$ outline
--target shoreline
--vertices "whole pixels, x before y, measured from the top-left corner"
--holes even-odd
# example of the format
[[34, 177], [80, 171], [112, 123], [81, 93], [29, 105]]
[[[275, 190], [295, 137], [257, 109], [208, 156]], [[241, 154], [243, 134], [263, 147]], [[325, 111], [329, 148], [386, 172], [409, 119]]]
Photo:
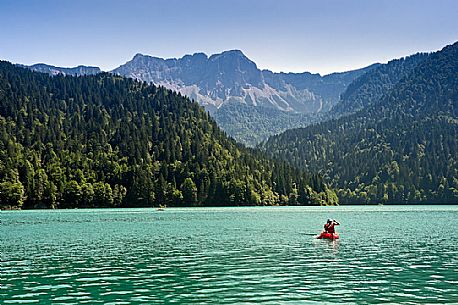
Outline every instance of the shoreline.
[[[406, 204], [345, 204], [329, 206], [325, 205], [322, 206], [318, 205], [237, 205], [223, 206], [219, 205], [197, 206], [173, 206], [164, 208], [157, 211], [162, 211], [170, 209], [205, 208], [238, 208], [236, 207], [244, 208], [249, 207], [253, 208], [274, 207], [321, 207], [325, 208], [342, 207], [352, 207], [359, 206], [363, 207], [378, 206], [391, 206], [395, 207], [404, 206], [458, 206], [458, 203], [410, 203]], [[160, 207], [152, 206], [150, 207], [93, 207], [71, 208], [28, 208], [24, 209], [16, 207], [4, 207], [0, 209], [0, 211], [30, 211], [49, 210], [53, 210], [57, 211], [60, 210], [64, 211], [73, 210], [97, 210], [108, 209], [113, 210], [136, 209], [153, 209], [157, 210]]]

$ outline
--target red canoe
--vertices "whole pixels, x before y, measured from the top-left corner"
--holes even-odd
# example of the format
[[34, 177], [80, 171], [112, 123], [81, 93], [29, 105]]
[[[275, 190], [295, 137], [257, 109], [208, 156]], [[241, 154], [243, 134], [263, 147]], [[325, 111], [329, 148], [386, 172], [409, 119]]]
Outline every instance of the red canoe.
[[339, 237], [338, 233], [330, 233], [322, 232], [321, 234], [317, 236], [317, 239], [331, 239], [329, 240], [339, 239]]

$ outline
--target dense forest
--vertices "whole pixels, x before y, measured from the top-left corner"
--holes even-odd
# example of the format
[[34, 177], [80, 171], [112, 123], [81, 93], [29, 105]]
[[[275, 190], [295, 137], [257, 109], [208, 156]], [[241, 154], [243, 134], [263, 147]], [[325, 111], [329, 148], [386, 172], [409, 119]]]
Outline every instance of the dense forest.
[[310, 114], [283, 111], [276, 109], [267, 107], [246, 105], [241, 103], [227, 103], [219, 108], [212, 116], [223, 130], [234, 138], [239, 142], [251, 147], [255, 146], [259, 143], [268, 139], [270, 135], [278, 134], [288, 129], [308, 126], [313, 122], [317, 122], [322, 116], [320, 113]]
[[426, 53], [419, 53], [403, 58], [392, 60], [385, 64], [377, 65], [374, 69], [370, 70], [350, 83], [346, 90], [341, 94], [339, 102], [331, 109], [328, 117], [337, 117], [354, 113], [377, 102], [398, 83], [412, 72], [415, 67], [427, 58], [430, 55]]
[[[306, 128], [290, 130], [278, 136], [272, 137], [262, 146], [271, 155], [288, 160], [298, 167], [320, 171], [327, 182], [338, 189], [338, 193], [341, 203], [458, 203], [458, 42], [428, 56], [420, 55], [423, 59], [415, 67], [388, 90], [376, 101], [372, 99], [366, 107], [352, 115], [310, 126]], [[380, 83], [358, 84], [366, 94], [370, 97], [380, 90]], [[359, 108], [361, 99], [357, 98], [355, 108]], [[365, 80], [374, 78], [364, 74]]]
[[0, 208], [141, 207], [164, 205], [174, 206], [225, 205], [323, 204], [337, 204], [336, 194], [326, 186], [318, 175], [308, 175], [283, 162], [272, 161], [257, 151], [245, 148], [226, 136], [204, 110], [194, 102], [165, 88], [105, 73], [78, 77], [59, 75], [53, 77], [18, 67], [6, 62], [0, 62]]

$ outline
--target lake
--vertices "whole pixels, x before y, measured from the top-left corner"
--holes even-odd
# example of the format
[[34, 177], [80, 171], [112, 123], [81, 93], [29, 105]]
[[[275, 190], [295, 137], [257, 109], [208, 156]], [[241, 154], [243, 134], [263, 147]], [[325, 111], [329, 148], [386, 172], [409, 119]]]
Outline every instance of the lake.
[[[1, 211], [1, 247], [2, 257], [0, 303], [107, 304], [157, 303], [200, 304], [255, 304], [390, 303], [445, 303], [458, 302], [458, 253], [457, 234], [458, 206], [349, 206], [345, 207], [256, 207], [167, 209], [163, 212], [152, 209], [121, 209]], [[342, 225], [336, 228], [342, 239], [335, 241], [313, 239], [321, 230], [327, 218], [336, 218]]]

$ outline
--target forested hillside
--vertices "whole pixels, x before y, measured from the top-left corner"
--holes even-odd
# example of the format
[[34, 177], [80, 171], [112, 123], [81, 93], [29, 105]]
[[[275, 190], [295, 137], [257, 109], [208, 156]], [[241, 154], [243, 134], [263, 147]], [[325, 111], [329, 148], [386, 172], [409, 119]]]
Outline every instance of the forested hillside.
[[250, 106], [239, 103], [229, 103], [220, 107], [212, 116], [221, 128], [239, 142], [249, 146], [255, 146], [256, 144], [266, 140], [271, 135], [278, 134], [288, 129], [309, 126], [312, 122], [316, 122], [323, 116], [320, 114], [308, 114], [292, 112], [287, 112], [271, 108]]
[[438, 52], [431, 54], [376, 101], [372, 101], [369, 106], [352, 115], [301, 129], [290, 130], [278, 136], [270, 138], [263, 148], [272, 155], [285, 159], [302, 168], [320, 171], [329, 183], [339, 189], [339, 197], [343, 203], [458, 203], [458, 42]]
[[165, 204], [170, 206], [292, 204], [336, 204], [336, 196], [317, 175], [306, 175], [283, 162], [272, 162], [259, 153], [242, 147], [226, 136], [202, 108], [181, 95], [164, 88], [105, 73], [78, 77], [59, 75], [53, 77], [14, 66], [6, 62], [0, 62], [0, 207], [26, 208], [123, 207], [150, 206]]
[[337, 117], [354, 113], [377, 102], [400, 81], [411, 73], [415, 67], [427, 58], [430, 54], [422, 53], [417, 54], [402, 58], [390, 61], [386, 64], [381, 64], [363, 74], [350, 83], [346, 89], [341, 95], [340, 100], [330, 112], [330, 117]]

